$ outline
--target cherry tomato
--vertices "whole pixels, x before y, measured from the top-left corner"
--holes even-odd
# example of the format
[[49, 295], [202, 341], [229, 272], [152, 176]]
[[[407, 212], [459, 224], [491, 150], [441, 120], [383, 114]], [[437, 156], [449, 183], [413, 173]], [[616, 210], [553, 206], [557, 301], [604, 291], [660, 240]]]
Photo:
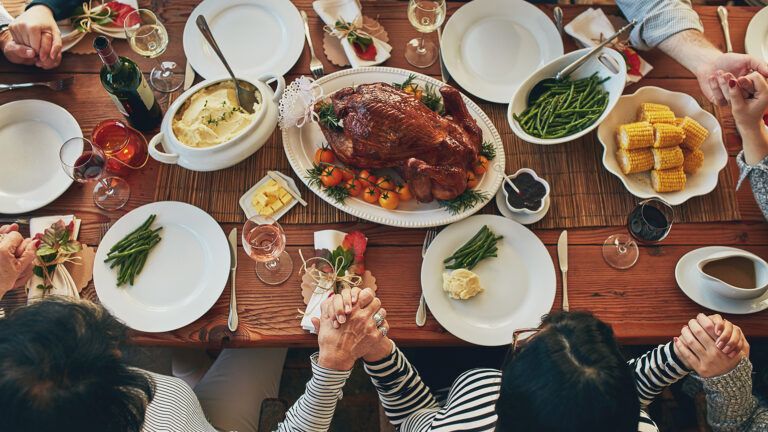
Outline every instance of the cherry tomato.
[[348, 168], [337, 168], [341, 171], [343, 178], [344, 181], [348, 181], [353, 178], [355, 177], [355, 173], [352, 169]]
[[481, 176], [487, 172], [489, 163], [488, 159], [484, 156], [480, 155], [473, 165], [473, 171], [477, 176]]
[[378, 187], [383, 190], [393, 191], [395, 189], [395, 185], [394, 184], [389, 177], [382, 177], [384, 178], [380, 178], [377, 184]]
[[335, 167], [329, 166], [322, 171], [321, 178], [322, 183], [326, 187], [333, 187], [338, 185], [342, 182], [343, 178], [341, 171]]
[[395, 190], [399, 196], [400, 201], [410, 201], [413, 197], [407, 184], [403, 184], [403, 185], [398, 186]]
[[382, 207], [389, 210], [393, 210], [396, 209], [399, 203], [399, 199], [398, 194], [392, 191], [383, 191], [378, 201], [381, 206]]
[[317, 150], [314, 156], [314, 164], [319, 165], [322, 163], [333, 163], [335, 160], [335, 155], [330, 149], [326, 147], [322, 147]]
[[470, 189], [474, 189], [479, 183], [479, 181], [476, 175], [471, 171], [467, 171], [467, 187]]
[[358, 197], [362, 193], [364, 188], [362, 184], [359, 180], [353, 179], [349, 179], [345, 184], [345, 186], [348, 191], [350, 196], [354, 197]]
[[381, 194], [377, 187], [370, 186], [365, 188], [364, 187], [363, 195], [363, 199], [367, 202], [373, 204], [378, 202]]

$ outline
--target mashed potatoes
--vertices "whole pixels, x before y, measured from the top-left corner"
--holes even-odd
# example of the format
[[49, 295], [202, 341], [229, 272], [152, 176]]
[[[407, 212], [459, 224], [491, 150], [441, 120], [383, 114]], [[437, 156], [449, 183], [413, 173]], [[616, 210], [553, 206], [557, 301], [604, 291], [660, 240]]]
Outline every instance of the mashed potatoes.
[[254, 104], [255, 114], [250, 114], [238, 105], [234, 84], [230, 81], [225, 81], [200, 89], [186, 101], [174, 118], [172, 125], [173, 133], [180, 142], [190, 147], [202, 148], [214, 146], [233, 139], [247, 128], [254, 119], [260, 108], [259, 104]]
[[471, 271], [464, 269], [457, 269], [450, 273], [443, 273], [443, 290], [447, 292], [448, 296], [454, 299], [465, 300], [475, 296], [485, 290], [481, 287], [479, 276]]

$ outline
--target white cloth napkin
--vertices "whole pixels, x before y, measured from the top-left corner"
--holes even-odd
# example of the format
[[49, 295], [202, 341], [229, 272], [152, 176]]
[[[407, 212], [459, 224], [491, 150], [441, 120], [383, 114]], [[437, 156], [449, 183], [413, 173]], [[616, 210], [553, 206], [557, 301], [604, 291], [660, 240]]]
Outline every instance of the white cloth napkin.
[[[304, 316], [301, 322], [301, 328], [315, 334], [314, 326], [312, 323], [312, 318], [320, 318], [321, 312], [320, 305], [328, 296], [332, 294], [332, 290], [327, 292], [314, 293], [307, 305], [308, 314]], [[316, 250], [326, 249], [332, 251], [341, 245], [347, 233], [334, 230], [319, 231], [314, 233], [314, 246]]]
[[[605, 14], [602, 9], [590, 8], [583, 12], [566, 25], [564, 30], [575, 39], [584, 47], [591, 47], [599, 44], [601, 40], [612, 35], [616, 31], [613, 25]], [[654, 68], [641, 57], [640, 60], [639, 75], [627, 72], [627, 85], [638, 81]]]
[[[80, 298], [79, 292], [76, 285], [69, 272], [63, 265], [58, 265], [52, 276], [51, 284], [52, 288], [46, 291], [41, 290], [38, 285], [44, 284], [44, 279], [34, 275], [26, 282], [26, 288], [28, 295], [28, 304], [41, 300], [45, 297], [54, 296], [60, 296], [78, 299]], [[33, 237], [38, 233], [42, 233], [53, 224], [60, 220], [67, 224], [75, 220], [74, 233], [74, 238], [78, 237], [81, 220], [76, 219], [74, 215], [66, 215], [64, 216], [48, 216], [33, 218], [30, 221], [30, 236]]]
[[[356, 0], [317, 0], [313, 2], [313, 9], [328, 27], [333, 28], [337, 20], [341, 19], [348, 22], [353, 22], [358, 18], [362, 19], [362, 12], [358, 3]], [[389, 58], [392, 47], [387, 43], [376, 38], [373, 38], [373, 42], [376, 47], [377, 54], [375, 59], [371, 61], [360, 59], [347, 39], [343, 38], [340, 42], [350, 63], [352, 68], [379, 65]]]

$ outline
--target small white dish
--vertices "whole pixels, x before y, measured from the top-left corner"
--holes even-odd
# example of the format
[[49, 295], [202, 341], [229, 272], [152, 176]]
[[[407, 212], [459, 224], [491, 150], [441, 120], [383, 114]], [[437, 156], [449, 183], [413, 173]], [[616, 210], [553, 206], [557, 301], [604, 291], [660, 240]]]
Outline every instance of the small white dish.
[[[719, 294], [725, 297], [744, 300], [760, 297], [768, 291], [768, 263], [757, 255], [744, 251], [733, 252], [723, 251], [724, 252], [714, 253], [706, 257], [697, 263], [697, 268], [701, 273], [702, 277], [711, 282], [711, 287]], [[754, 266], [757, 286], [753, 288], [745, 288], [737, 287], [708, 274], [704, 270], [706, 265], [713, 262], [736, 257], [746, 258], [751, 261]]]
[[[525, 208], [516, 208], [510, 205], [507, 200], [505, 200], [508, 210], [515, 213], [519, 213], [527, 215], [535, 215], [540, 213], [544, 208], [546, 204], [545, 203], [549, 198], [551, 190], [548, 182], [537, 175], [535, 171], [529, 168], [522, 168], [513, 174], [506, 177], [512, 181], [524, 173], [531, 175], [534, 179], [536, 181], [544, 186], [545, 190], [545, 194], [541, 201], [541, 204], [538, 209], [532, 210]], [[506, 188], [506, 181], [502, 181], [500, 189], [502, 190], [507, 199], [509, 193]]]
[[753, 57], [764, 60], [768, 60], [768, 43], [766, 43], [768, 36], [768, 8], [763, 8], [753, 16], [748, 25], [745, 37], [745, 52]]
[[514, 118], [512, 114], [521, 114], [528, 106], [528, 96], [531, 90], [537, 83], [546, 78], [552, 78], [566, 67], [588, 53], [592, 48], [585, 48], [564, 55], [550, 62], [533, 73], [520, 85], [512, 98], [508, 108], [507, 119], [514, 133], [524, 141], [536, 144], [547, 145], [566, 143], [589, 133], [604, 121], [616, 105], [624, 90], [626, 81], [626, 67], [619, 67], [617, 72], [600, 61], [600, 57], [605, 56], [617, 65], [624, 65], [625, 61], [621, 53], [609, 48], [603, 48], [600, 55], [595, 55], [574, 72], [571, 76], [572, 80], [586, 78], [596, 73], [601, 77], [611, 77], [601, 85], [609, 94], [608, 104], [600, 117], [587, 128], [568, 136], [554, 139], [537, 138], [526, 133]]
[[496, 195], [496, 201], [497, 207], [502, 215], [507, 218], [515, 221], [523, 225], [530, 225], [539, 221], [545, 217], [551, 205], [551, 199], [548, 195], [545, 199], [543, 207], [538, 213], [532, 214], [527, 214], [511, 211], [507, 205], [506, 198], [502, 189], [500, 188]]
[[[603, 165], [610, 172], [618, 177], [630, 193], [641, 199], [654, 198], [660, 199], [673, 206], [682, 204], [692, 197], [709, 194], [717, 185], [720, 171], [725, 167], [728, 161], [728, 155], [723, 142], [720, 124], [714, 116], [700, 107], [697, 101], [689, 95], [652, 86], [639, 88], [634, 94], [622, 96], [613, 110], [598, 127], [597, 135], [604, 148], [603, 157]], [[697, 173], [689, 176], [684, 190], [670, 193], [658, 193], [653, 189], [650, 176], [647, 172], [627, 175], [622, 172], [616, 157], [618, 146], [616, 139], [616, 131], [620, 125], [636, 121], [638, 107], [645, 102], [659, 103], [669, 106], [677, 117], [691, 117], [710, 132], [700, 149], [704, 152], [704, 163]]]
[[[243, 194], [239, 200], [239, 205], [244, 212], [246, 217], [250, 218], [259, 214], [253, 205], [252, 198], [256, 190], [266, 183], [272, 178], [268, 175], [265, 176], [244, 194]], [[284, 206], [276, 213], [269, 216], [276, 221], [280, 219], [284, 215], [299, 202], [293, 196], [291, 202]], [[277, 175], [283, 179], [293, 192], [300, 196], [300, 192], [292, 178], [278, 171], [272, 171]]]
[[715, 283], [703, 277], [697, 266], [699, 262], [707, 257], [717, 253], [729, 252], [733, 253], [744, 252], [740, 249], [721, 246], [711, 246], [693, 250], [680, 258], [675, 269], [675, 277], [678, 285], [685, 295], [697, 304], [717, 312], [733, 314], [752, 314], [768, 309], [768, 292], [757, 298], [743, 300], [725, 297], [718, 294], [713, 286]]

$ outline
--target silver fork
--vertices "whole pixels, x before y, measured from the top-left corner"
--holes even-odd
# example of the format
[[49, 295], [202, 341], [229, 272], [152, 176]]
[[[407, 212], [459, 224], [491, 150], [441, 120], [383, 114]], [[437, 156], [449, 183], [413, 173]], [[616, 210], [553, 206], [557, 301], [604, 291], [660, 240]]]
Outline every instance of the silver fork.
[[100, 239], [103, 239], [111, 227], [111, 223], [109, 222], [101, 222], [99, 226]]
[[[420, 327], [425, 325], [426, 321], [426, 304], [424, 296], [422, 291], [420, 299], [418, 308], [416, 314], [416, 324]], [[422, 249], [422, 258], [424, 258], [426, 254], [429, 247], [438, 234], [438, 230], [434, 229], [429, 229], [426, 233]]]
[[57, 80], [41, 82], [35, 82], [12, 84], [0, 84], [0, 92], [19, 89], [32, 87], [37, 86], [43, 86], [55, 91], [60, 91], [65, 89], [69, 87], [74, 81], [74, 76], [69, 77]]
[[324, 76], [324, 70], [322, 62], [316, 57], [313, 45], [311, 38], [308, 20], [308, 17], [305, 11], [301, 10], [300, 13], [304, 22], [305, 32], [306, 37], [310, 51], [311, 56], [310, 65], [310, 70], [314, 78], [318, 79]]

